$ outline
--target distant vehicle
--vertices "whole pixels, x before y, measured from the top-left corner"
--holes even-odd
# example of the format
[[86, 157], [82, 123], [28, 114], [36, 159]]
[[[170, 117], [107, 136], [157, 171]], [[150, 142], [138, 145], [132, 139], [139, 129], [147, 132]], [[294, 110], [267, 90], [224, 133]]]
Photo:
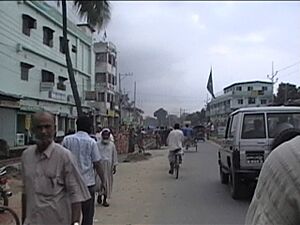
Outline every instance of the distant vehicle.
[[230, 114], [227, 123], [224, 140], [222, 146], [219, 150], [218, 155], [219, 168], [221, 183], [230, 185], [230, 191], [232, 198], [237, 199], [241, 196], [241, 187], [243, 183], [248, 184], [257, 180], [260, 171], [263, 163], [269, 154], [274, 137], [283, 130], [291, 127], [300, 128], [300, 107], [284, 106], [280, 106], [278, 107], [264, 107], [242, 108]]

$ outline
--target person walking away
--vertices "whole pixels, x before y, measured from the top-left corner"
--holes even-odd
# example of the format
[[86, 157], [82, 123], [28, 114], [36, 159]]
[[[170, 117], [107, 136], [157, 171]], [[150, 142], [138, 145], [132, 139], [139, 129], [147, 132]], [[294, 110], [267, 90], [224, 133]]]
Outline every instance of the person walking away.
[[98, 204], [102, 204], [104, 207], [108, 207], [109, 205], [107, 201], [108, 198], [111, 198], [111, 196], [113, 185], [113, 176], [116, 172], [116, 167], [118, 163], [117, 153], [115, 145], [110, 139], [111, 132], [108, 128], [104, 128], [102, 132], [102, 136], [101, 140], [97, 142], [98, 149], [102, 159], [101, 160], [101, 165], [104, 172], [104, 181], [105, 189], [101, 191], [101, 181], [97, 175], [96, 176], [96, 190], [98, 193], [97, 200]]
[[182, 129], [184, 136], [184, 144], [186, 148], [186, 151], [191, 144], [192, 142], [193, 129], [189, 127], [189, 124], [187, 124], [186, 123], [185, 128]]
[[75, 158], [79, 166], [80, 171], [84, 179], [84, 181], [90, 193], [91, 197], [90, 199], [82, 203], [82, 225], [92, 225], [93, 223], [94, 212], [95, 190], [95, 178], [94, 167], [102, 182], [104, 179], [104, 174], [100, 163], [101, 157], [95, 140], [89, 136], [92, 126], [92, 122], [90, 118], [86, 116], [79, 116], [76, 122], [77, 126], [77, 131], [75, 134], [67, 136], [63, 139], [62, 145], [71, 151]]
[[300, 143], [300, 129], [290, 128], [285, 130], [284, 130], [276, 136], [272, 144], [272, 151], [269, 155], [264, 163], [258, 179], [258, 182], [250, 205], [246, 216], [245, 225], [266, 225], [273, 224], [296, 225], [300, 224], [300, 192], [299, 188], [300, 180], [300, 151], [299, 147]]
[[[170, 167], [169, 174], [173, 174], [174, 172], [174, 164], [176, 151], [179, 149], [181, 154], [183, 153], [182, 151], [184, 138], [184, 134], [183, 133], [180, 129], [180, 126], [177, 122], [174, 126], [174, 128], [169, 134], [167, 138], [167, 142], [169, 150], [169, 154], [168, 156]], [[183, 159], [179, 159], [180, 162]]]
[[62, 146], [54, 142], [54, 119], [53, 115], [47, 112], [39, 112], [34, 114], [33, 119], [33, 130], [36, 140], [36, 144], [30, 146], [22, 153], [21, 162], [23, 184], [22, 203], [22, 224], [26, 225], [33, 224], [54, 225], [79, 224], [81, 213], [81, 203], [91, 198], [91, 197], [80, 173], [74, 158], [70, 151], [66, 149]]

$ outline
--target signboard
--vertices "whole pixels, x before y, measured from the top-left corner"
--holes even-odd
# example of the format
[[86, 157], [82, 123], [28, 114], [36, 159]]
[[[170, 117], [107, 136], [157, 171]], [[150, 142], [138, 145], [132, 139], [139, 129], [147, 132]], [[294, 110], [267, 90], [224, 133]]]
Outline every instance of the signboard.
[[85, 94], [85, 100], [96, 100], [96, 92], [94, 91], [86, 91]]
[[20, 108], [20, 102], [18, 101], [0, 100], [0, 107], [16, 108]]
[[49, 96], [47, 97], [58, 100], [65, 101], [67, 100], [66, 94], [64, 93], [57, 92], [51, 91], [49, 91]]

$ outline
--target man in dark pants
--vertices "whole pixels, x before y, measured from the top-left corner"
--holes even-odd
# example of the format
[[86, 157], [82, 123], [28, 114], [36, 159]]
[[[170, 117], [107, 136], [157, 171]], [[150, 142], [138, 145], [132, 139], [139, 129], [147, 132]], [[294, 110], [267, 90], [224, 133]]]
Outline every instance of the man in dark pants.
[[93, 223], [94, 212], [95, 190], [95, 180], [94, 167], [103, 184], [104, 189], [104, 174], [102, 168], [100, 164], [101, 157], [95, 140], [89, 136], [90, 132], [91, 132], [92, 122], [88, 117], [84, 116], [80, 116], [76, 121], [77, 127], [77, 131], [75, 134], [66, 136], [63, 141], [62, 145], [71, 151], [76, 159], [80, 169], [82, 175], [92, 198], [82, 203], [82, 214], [83, 216], [82, 221], [82, 225], [92, 225]]

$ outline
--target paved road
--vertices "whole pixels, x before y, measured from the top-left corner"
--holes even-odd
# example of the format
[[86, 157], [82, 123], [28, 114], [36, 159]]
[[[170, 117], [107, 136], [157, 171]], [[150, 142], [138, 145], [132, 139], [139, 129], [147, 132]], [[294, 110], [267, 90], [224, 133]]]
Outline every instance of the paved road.
[[95, 224], [202, 224], [243, 224], [245, 216], [250, 200], [236, 201], [231, 199], [228, 188], [219, 182], [217, 163], [217, 145], [208, 142], [204, 143], [199, 143], [198, 152], [189, 151], [185, 153], [179, 179], [177, 180], [172, 176], [167, 173], [168, 169], [167, 150], [160, 150], [150, 151], [154, 155], [150, 160], [133, 163], [120, 163], [117, 174], [115, 177], [115, 185], [110, 208], [105, 208], [97, 205], [96, 209]]

